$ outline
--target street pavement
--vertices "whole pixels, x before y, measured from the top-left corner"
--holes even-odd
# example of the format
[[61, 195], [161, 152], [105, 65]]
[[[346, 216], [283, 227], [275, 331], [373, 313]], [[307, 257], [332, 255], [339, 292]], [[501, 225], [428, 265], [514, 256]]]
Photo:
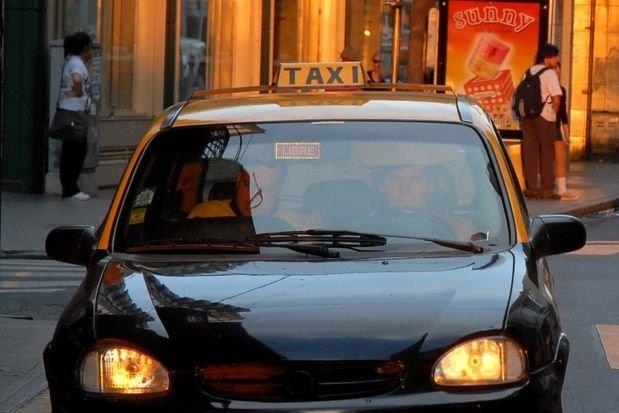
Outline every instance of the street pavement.
[[565, 412], [584, 413], [607, 413], [619, 411], [619, 369], [612, 369], [608, 359], [611, 354], [619, 354], [619, 341], [602, 343], [595, 325], [611, 325], [619, 330], [619, 215], [619, 211], [613, 213], [584, 218], [588, 233], [588, 243], [583, 249], [568, 254], [548, 258], [549, 265], [553, 274], [562, 324], [570, 341], [571, 346], [566, 379], [563, 392], [563, 406]]
[[[41, 357], [42, 350], [51, 337], [59, 315], [81, 281], [84, 272], [82, 268], [45, 259], [44, 242], [46, 234], [55, 226], [81, 224], [98, 225], [104, 217], [114, 192], [111, 188], [99, 191], [99, 197], [84, 202], [62, 199], [57, 196], [22, 194], [2, 192], [1, 206], [0, 271], [0, 329], [3, 333], [0, 342], [0, 412], [36, 413], [50, 411]], [[572, 346], [563, 399], [566, 412], [598, 412], [614, 411], [619, 404], [619, 370], [612, 370], [596, 324], [619, 325], [619, 303], [615, 297], [619, 287], [619, 274], [613, 272], [619, 265], [619, 216], [607, 214], [585, 219], [589, 232], [589, 243], [583, 251], [549, 259], [555, 280], [563, 324], [571, 340]], [[619, 164], [600, 164], [588, 162], [572, 162], [568, 188], [580, 198], [574, 201], [528, 201], [530, 216], [549, 213], [570, 213], [580, 216], [617, 206], [619, 198]], [[619, 352], [619, 342], [609, 350]]]
[[21, 406], [46, 388], [42, 359], [42, 350], [52, 336], [56, 322], [65, 306], [82, 280], [85, 272], [83, 267], [51, 261], [46, 259], [9, 259], [3, 258], [0, 262], [0, 323], [2, 334], [0, 341], [0, 412], [12, 412], [17, 406]]

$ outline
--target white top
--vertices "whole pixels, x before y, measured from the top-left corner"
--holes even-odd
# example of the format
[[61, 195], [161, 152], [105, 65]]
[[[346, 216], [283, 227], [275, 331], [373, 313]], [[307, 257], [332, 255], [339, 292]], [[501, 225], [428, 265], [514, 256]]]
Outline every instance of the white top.
[[[73, 111], [86, 111], [90, 105], [90, 101], [88, 93], [89, 73], [82, 59], [79, 56], [73, 55], [65, 62], [63, 69], [60, 84], [60, 91], [58, 99], [58, 107], [62, 109]], [[66, 96], [70, 91], [73, 84], [73, 75], [75, 74], [80, 75], [83, 80], [82, 85], [83, 93], [81, 97], [71, 96]]]
[[[550, 68], [543, 73], [539, 77], [541, 89], [541, 93], [542, 101], [545, 102], [541, 115], [546, 120], [552, 122], [556, 122], [557, 114], [552, 108], [551, 96], [561, 96], [562, 92], [559, 79], [557, 73], [552, 69]], [[532, 74], [534, 75], [546, 66], [542, 64], [537, 64], [530, 68]]]

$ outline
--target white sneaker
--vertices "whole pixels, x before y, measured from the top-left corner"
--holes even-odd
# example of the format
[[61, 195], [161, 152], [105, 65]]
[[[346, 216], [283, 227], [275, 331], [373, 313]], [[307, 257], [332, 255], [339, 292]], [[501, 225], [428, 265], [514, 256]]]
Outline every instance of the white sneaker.
[[83, 201], [90, 199], [90, 196], [87, 194], [83, 192], [79, 192], [72, 196], [71, 195], [71, 199], [73, 199]]
[[579, 198], [578, 196], [572, 193], [566, 191], [565, 193], [560, 194], [561, 198], [561, 200], [565, 200], [569, 201], [576, 200]]

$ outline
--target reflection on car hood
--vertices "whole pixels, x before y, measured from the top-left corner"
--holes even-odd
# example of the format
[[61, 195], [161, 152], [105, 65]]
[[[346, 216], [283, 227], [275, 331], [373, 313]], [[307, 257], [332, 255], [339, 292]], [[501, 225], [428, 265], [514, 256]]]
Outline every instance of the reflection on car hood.
[[501, 329], [512, 281], [513, 259], [509, 252], [477, 256], [431, 259], [404, 259], [349, 262], [281, 262], [253, 261], [238, 263], [218, 263], [163, 265], [141, 262], [123, 263], [129, 270], [119, 283], [99, 288], [97, 304], [96, 332], [99, 337], [115, 337], [138, 341], [155, 341], [163, 346], [170, 345], [191, 355], [194, 350], [211, 360], [229, 357], [238, 361], [259, 359], [316, 360], [342, 359], [351, 360], [388, 359], [407, 352], [442, 347], [461, 337], [478, 331]]

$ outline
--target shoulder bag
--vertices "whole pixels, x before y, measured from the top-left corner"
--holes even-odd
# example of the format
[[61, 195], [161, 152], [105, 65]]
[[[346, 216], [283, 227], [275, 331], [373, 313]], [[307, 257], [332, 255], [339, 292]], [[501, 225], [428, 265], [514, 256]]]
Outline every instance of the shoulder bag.
[[56, 139], [65, 141], [82, 141], [86, 139], [88, 126], [88, 114], [84, 111], [73, 111], [57, 108], [53, 119], [49, 129], [49, 135], [51, 139]]

